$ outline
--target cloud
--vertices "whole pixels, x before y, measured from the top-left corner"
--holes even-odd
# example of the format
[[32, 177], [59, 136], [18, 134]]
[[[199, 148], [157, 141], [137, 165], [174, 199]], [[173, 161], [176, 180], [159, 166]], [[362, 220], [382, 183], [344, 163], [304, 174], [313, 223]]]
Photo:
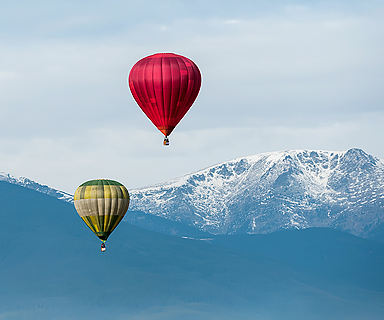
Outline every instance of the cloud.
[[[207, 2], [167, 1], [136, 1], [88, 2], [58, 1], [51, 4], [42, 0], [18, 9], [8, 3], [1, 16], [6, 32], [1, 33], [0, 56], [0, 109], [2, 116], [0, 129], [1, 171], [27, 176], [40, 182], [71, 192], [81, 180], [98, 177], [111, 177], [126, 183], [130, 187], [139, 187], [233, 158], [261, 152], [295, 148], [342, 150], [352, 147], [360, 147], [384, 159], [384, 152], [380, 138], [384, 135], [382, 123], [384, 115], [382, 82], [384, 45], [381, 40], [384, 32], [383, 11], [373, 2], [357, 6], [316, 2], [304, 7], [300, 4], [287, 7], [283, 1], [266, 6], [264, 2], [241, 1], [242, 6], [229, 2]], [[126, 85], [126, 77], [133, 64], [142, 57], [156, 52], [176, 52], [189, 57], [199, 65], [203, 78], [202, 90], [195, 104], [172, 135], [170, 149], [161, 145], [161, 136], [136, 105]]]

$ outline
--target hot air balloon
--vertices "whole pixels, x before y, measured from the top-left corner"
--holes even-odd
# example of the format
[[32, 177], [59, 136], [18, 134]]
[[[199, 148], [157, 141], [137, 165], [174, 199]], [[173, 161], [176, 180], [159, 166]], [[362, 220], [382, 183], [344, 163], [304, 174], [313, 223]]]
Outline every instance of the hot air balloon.
[[80, 216], [87, 225], [95, 234], [102, 241], [101, 250], [105, 252], [105, 242], [123, 218], [128, 208], [130, 200], [128, 190], [120, 183], [112, 180], [102, 179], [98, 179], [85, 182], [78, 187], [74, 195], [74, 204], [77, 211]]
[[168, 137], [190, 108], [194, 102], [199, 92], [201, 84], [201, 74], [196, 64], [186, 57], [172, 53], [158, 53], [146, 57], [138, 61], [132, 68], [128, 77], [128, 85], [134, 98], [139, 106], [156, 127], [165, 135], [164, 141], [164, 145], [168, 145], [169, 141]]

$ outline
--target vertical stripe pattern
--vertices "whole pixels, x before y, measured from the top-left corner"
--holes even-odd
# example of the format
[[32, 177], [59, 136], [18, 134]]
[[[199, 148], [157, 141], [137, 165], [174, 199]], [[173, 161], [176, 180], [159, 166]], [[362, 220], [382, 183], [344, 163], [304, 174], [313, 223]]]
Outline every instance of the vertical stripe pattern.
[[135, 100], [143, 111], [152, 122], [164, 135], [168, 136], [185, 115], [192, 105], [196, 98], [199, 92], [201, 84], [201, 74], [196, 64], [188, 58], [171, 53], [159, 53], [144, 58], [138, 61], [132, 68], [129, 74], [128, 81], [128, 85]]
[[97, 180], [92, 180], [84, 183], [77, 188], [74, 197], [74, 204], [77, 211], [80, 216], [87, 225], [102, 241], [106, 241], [109, 236], [123, 218], [129, 206], [129, 194], [125, 186], [118, 182], [112, 180], [101, 179]]

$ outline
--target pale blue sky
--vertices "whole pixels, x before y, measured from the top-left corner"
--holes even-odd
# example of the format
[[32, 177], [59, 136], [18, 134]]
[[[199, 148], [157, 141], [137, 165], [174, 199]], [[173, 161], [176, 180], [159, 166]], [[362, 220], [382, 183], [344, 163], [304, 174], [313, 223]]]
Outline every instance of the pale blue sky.
[[[384, 158], [384, 61], [384, 5], [381, 1], [162, 1], [14, 1], [0, 4], [0, 170], [17, 176], [21, 175], [72, 193], [81, 182], [95, 178], [109, 178], [119, 180], [129, 188], [141, 187], [235, 158], [264, 152], [293, 149], [345, 150], [352, 147], [361, 148], [377, 157]], [[200, 68], [203, 78], [201, 92], [193, 107], [172, 134], [170, 148], [162, 146], [162, 136], [136, 105], [126, 85], [127, 74], [136, 61], [155, 52], [174, 52], [192, 58]]]

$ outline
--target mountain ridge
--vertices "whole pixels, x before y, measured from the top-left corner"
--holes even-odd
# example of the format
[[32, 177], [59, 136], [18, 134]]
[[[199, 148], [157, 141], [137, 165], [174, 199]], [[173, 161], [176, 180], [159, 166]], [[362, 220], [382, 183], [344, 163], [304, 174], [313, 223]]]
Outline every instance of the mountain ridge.
[[[130, 190], [131, 204], [124, 221], [152, 230], [170, 234], [195, 237], [211, 234], [247, 234], [269, 233], [279, 230], [295, 228], [300, 229], [312, 227], [329, 227], [345, 231], [358, 236], [383, 238], [384, 204], [384, 164], [382, 160], [366, 153], [360, 149], [355, 148], [344, 151], [329, 151], [300, 149], [263, 153], [227, 161], [153, 185]], [[44, 193], [66, 202], [73, 202], [73, 195], [38, 183], [24, 177], [16, 178], [9, 174], [0, 173], [0, 181], [5, 181]]]
[[232, 235], [214, 236], [204, 241], [186, 239], [144, 229], [122, 222], [107, 241], [107, 252], [100, 252], [100, 241], [79, 217], [73, 205], [28, 188], [0, 181], [0, 217], [3, 228], [2, 253], [0, 259], [0, 316], [5, 319], [55, 320], [104, 318], [141, 320], [146, 319], [170, 320], [182, 319], [196, 320], [233, 319], [283, 319], [292, 320], [311, 319], [315, 320], [328, 319], [381, 319], [384, 308], [384, 244], [361, 238], [336, 230], [324, 229], [286, 230], [269, 234], [255, 235]]
[[356, 235], [365, 237], [384, 220], [384, 165], [381, 160], [366, 153], [360, 149], [353, 148], [346, 151], [337, 151], [291, 150], [266, 153], [236, 159], [214, 165], [201, 170], [150, 186], [131, 190], [131, 210], [138, 211], [180, 222], [214, 234], [257, 233], [269, 233], [280, 229], [318, 227], [330, 227], [346, 231]]
[[55, 189], [46, 185], [44, 185], [22, 176], [16, 177], [10, 174], [4, 172], [0, 172], [0, 181], [4, 181], [12, 184], [17, 185], [31, 189], [54, 197], [60, 200], [67, 202], [73, 202], [73, 195], [69, 193]]

